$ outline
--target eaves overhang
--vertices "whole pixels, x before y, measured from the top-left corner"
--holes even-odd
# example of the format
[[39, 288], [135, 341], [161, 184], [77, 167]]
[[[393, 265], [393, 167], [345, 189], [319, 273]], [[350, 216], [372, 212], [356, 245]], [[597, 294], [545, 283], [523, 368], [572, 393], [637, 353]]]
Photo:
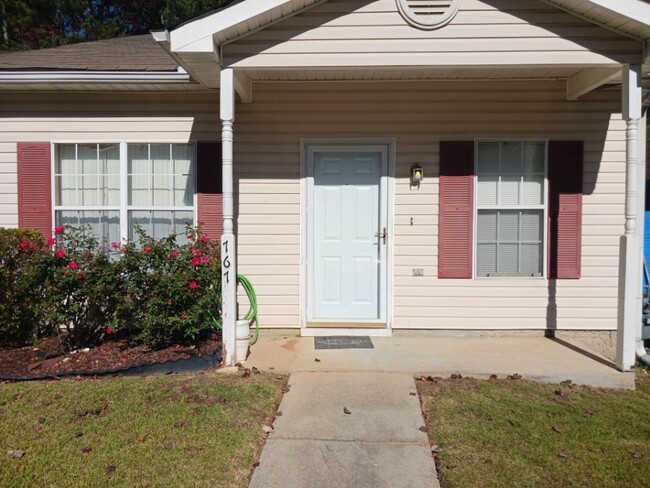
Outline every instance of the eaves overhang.
[[133, 72], [95, 71], [90, 72], [80, 71], [0, 71], [0, 83], [57, 83], [61, 84], [70, 83], [91, 83], [95, 84], [132, 83], [136, 84], [145, 83], [191, 83], [190, 75], [182, 69], [176, 72], [155, 72], [151, 71]]

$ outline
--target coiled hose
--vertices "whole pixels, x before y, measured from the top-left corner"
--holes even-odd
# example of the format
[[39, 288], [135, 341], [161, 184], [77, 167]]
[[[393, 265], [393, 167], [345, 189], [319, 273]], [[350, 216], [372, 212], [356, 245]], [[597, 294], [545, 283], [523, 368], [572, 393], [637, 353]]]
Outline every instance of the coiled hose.
[[[259, 334], [259, 325], [257, 313], [257, 298], [251, 282], [243, 275], [237, 275], [237, 283], [242, 285], [242, 286], [246, 292], [250, 307], [247, 313], [242, 317], [237, 320], [255, 321], [255, 328], [250, 340], [249, 341], [249, 345], [253, 345], [257, 342]], [[209, 313], [216, 326], [219, 330], [223, 330], [223, 325], [221, 319], [216, 317], [210, 310]]]
[[259, 325], [257, 313], [257, 299], [254, 288], [249, 280], [243, 275], [237, 274], [237, 282], [241, 284], [246, 293], [250, 307], [247, 313], [242, 317], [239, 320], [255, 321], [255, 329], [248, 344], [253, 345], [257, 342], [259, 334]]

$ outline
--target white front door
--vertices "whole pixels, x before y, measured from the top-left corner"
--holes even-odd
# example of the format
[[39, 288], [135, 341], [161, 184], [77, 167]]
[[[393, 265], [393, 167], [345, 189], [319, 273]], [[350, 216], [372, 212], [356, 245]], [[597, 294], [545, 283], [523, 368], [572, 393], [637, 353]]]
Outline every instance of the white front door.
[[322, 326], [328, 323], [369, 324], [385, 322], [385, 302], [386, 213], [385, 196], [387, 169], [387, 150], [385, 146], [317, 147], [310, 146], [308, 152], [310, 172], [312, 177], [310, 207], [308, 218], [310, 233], [310, 257], [308, 268], [309, 285], [308, 300], [308, 321]]

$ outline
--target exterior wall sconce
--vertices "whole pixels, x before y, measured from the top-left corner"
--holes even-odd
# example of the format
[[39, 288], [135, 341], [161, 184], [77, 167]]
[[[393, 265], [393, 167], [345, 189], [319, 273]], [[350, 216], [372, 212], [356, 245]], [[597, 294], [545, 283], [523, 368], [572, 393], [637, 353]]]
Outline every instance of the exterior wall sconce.
[[411, 182], [412, 186], [419, 186], [421, 182], [423, 179], [423, 169], [421, 164], [419, 163], [414, 163], [411, 167], [410, 172], [411, 170]]

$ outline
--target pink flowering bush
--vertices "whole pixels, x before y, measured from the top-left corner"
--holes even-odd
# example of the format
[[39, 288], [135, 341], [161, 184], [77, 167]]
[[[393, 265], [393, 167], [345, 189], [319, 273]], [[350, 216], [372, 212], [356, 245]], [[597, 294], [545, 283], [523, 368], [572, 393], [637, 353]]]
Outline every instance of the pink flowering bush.
[[36, 229], [8, 229], [0, 228], [0, 344], [6, 345], [23, 344], [37, 335], [38, 317], [32, 305], [39, 299], [40, 288], [33, 286], [33, 277], [38, 275], [38, 270], [33, 264], [39, 254], [45, 252], [42, 234]]
[[138, 245], [114, 243], [102, 248], [89, 229], [59, 226], [53, 231], [56, 237], [44, 241], [39, 232], [31, 230], [10, 230], [11, 237], [3, 240], [0, 234], [0, 343], [18, 344], [33, 339], [58, 335], [65, 348], [72, 349], [94, 346], [103, 341], [117, 339], [154, 348], [160, 348], [178, 344], [192, 344], [216, 331], [219, 327], [214, 318], [221, 316], [219, 250], [217, 244], [189, 226], [182, 235], [173, 234], [158, 241], [147, 236], [138, 228]]
[[200, 234], [198, 230], [188, 227], [180, 236], [175, 233], [158, 240], [148, 237], [141, 229], [137, 229], [139, 246], [129, 244], [122, 249], [122, 257], [117, 264], [121, 281], [120, 289], [124, 297], [117, 301], [117, 310], [111, 325], [114, 334], [156, 348], [177, 344], [191, 344], [215, 332], [218, 327], [213, 318], [221, 315], [219, 246]]
[[60, 336], [62, 344], [70, 349], [93, 346], [105, 339], [106, 324], [114, 315], [116, 307], [115, 292], [119, 290], [119, 281], [115, 265], [115, 261], [107, 250], [100, 248], [96, 237], [88, 229], [60, 226], [55, 229], [57, 239], [47, 252], [41, 253], [36, 263], [40, 273], [33, 285], [41, 288], [40, 300], [33, 305], [45, 324], [47, 334]]

